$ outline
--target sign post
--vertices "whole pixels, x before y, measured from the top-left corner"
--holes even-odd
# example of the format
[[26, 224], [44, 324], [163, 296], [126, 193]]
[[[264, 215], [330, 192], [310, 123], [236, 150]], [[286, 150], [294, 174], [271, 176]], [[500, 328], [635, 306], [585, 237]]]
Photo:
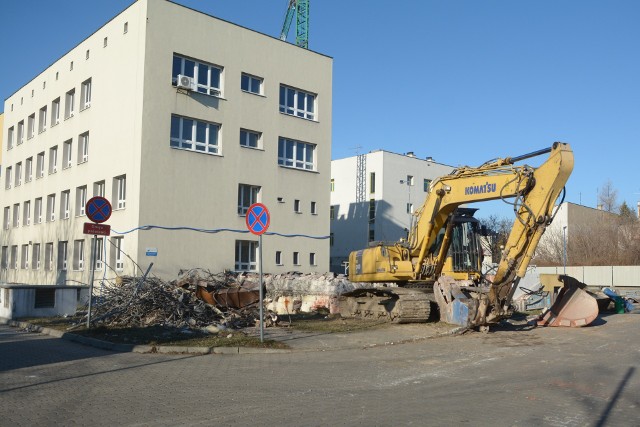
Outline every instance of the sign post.
[[86, 217], [94, 223], [85, 223], [83, 230], [84, 234], [93, 235], [90, 263], [90, 284], [88, 308], [87, 319], [87, 328], [90, 328], [92, 309], [93, 290], [96, 259], [97, 241], [98, 235], [106, 236], [110, 236], [110, 226], [102, 223], [106, 221], [110, 218], [112, 211], [112, 207], [109, 201], [103, 197], [97, 196], [90, 199], [85, 206]]
[[267, 231], [270, 224], [270, 214], [266, 206], [260, 203], [255, 203], [250, 206], [246, 214], [246, 218], [245, 219], [248, 230], [253, 234], [259, 236], [258, 260], [259, 266], [259, 298], [260, 304], [259, 308], [260, 322], [260, 338], [261, 344], [264, 340], [264, 325], [263, 302], [264, 297], [263, 292], [263, 278], [262, 255], [262, 235]]

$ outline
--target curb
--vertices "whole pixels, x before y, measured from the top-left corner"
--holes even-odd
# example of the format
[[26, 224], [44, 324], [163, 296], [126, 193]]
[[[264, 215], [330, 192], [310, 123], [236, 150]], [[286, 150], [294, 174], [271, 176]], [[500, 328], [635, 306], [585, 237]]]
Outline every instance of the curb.
[[7, 324], [12, 327], [24, 329], [30, 332], [35, 332], [48, 335], [84, 345], [116, 352], [130, 352], [142, 354], [154, 353], [165, 354], [190, 354], [195, 355], [218, 354], [275, 354], [292, 353], [290, 349], [285, 350], [281, 349], [242, 347], [199, 347], [177, 346], [163, 346], [145, 345], [119, 344], [83, 336], [54, 329], [31, 324], [26, 322], [9, 320], [1, 324]]

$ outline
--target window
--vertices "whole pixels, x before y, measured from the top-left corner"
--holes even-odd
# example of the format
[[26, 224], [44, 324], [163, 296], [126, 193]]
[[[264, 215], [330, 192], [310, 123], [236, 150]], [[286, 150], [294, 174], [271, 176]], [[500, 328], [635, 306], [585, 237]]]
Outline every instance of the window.
[[254, 148], [262, 148], [261, 133], [243, 129], [240, 129], [240, 146]]
[[36, 113], [32, 114], [28, 117], [27, 134], [27, 139], [30, 139], [34, 137], [35, 131], [35, 114]]
[[90, 50], [86, 50], [86, 55], [85, 59], [86, 59], [88, 60], [90, 56]]
[[300, 265], [299, 262], [299, 252], [293, 252], [293, 265], [297, 265], [296, 266]]
[[63, 169], [66, 169], [72, 166], [72, 141], [71, 139], [66, 141], [63, 144], [63, 152], [62, 165]]
[[32, 180], [33, 161], [33, 157], [30, 157], [25, 160], [25, 182], [31, 182]]
[[244, 216], [251, 205], [255, 203], [259, 202], [260, 192], [261, 186], [256, 186], [244, 184], [239, 184], [238, 189], [238, 210], [237, 208], [238, 215]]
[[105, 181], [98, 181], [93, 184], [93, 195], [96, 196], [104, 197], [105, 195]]
[[126, 206], [126, 175], [122, 175], [114, 178], [113, 181], [113, 194], [115, 199], [115, 203], [114, 208], [117, 209], [124, 209]]
[[47, 196], [47, 214], [46, 219], [49, 223], [55, 221], [55, 200], [56, 196], [55, 194], [51, 194]]
[[336, 216], [336, 206], [332, 205], [331, 207], [330, 205], [330, 220], [335, 220]]
[[85, 132], [79, 136], [78, 141], [78, 151], [77, 160], [78, 164], [88, 161], [89, 149], [89, 132]]
[[10, 268], [17, 270], [18, 268], [18, 246], [14, 244], [11, 248], [11, 255]]
[[412, 186], [414, 185], [414, 177], [411, 175], [407, 175], [406, 182], [407, 185]]
[[74, 241], [73, 265], [73, 270], [80, 271], [84, 269], [84, 256], [85, 258], [84, 249], [84, 239]]
[[1, 252], [0, 267], [0, 268], [5, 269], [7, 269], [9, 264], [9, 255], [8, 246], [2, 246]]
[[44, 176], [45, 164], [45, 154], [46, 153], [42, 152], [37, 155], [36, 166], [36, 178], [41, 178]]
[[40, 197], [41, 198], [36, 198], [34, 204], [34, 224], [38, 224], [42, 223], [42, 198]]
[[82, 83], [81, 88], [81, 92], [80, 109], [83, 110], [91, 106], [91, 94], [92, 82], [90, 78]]
[[424, 192], [428, 192], [429, 190], [430, 185], [432, 181], [433, 180], [428, 179], [424, 179], [423, 187], [424, 191]]
[[375, 172], [371, 172], [370, 175], [370, 193], [375, 193], [376, 189], [375, 174]]
[[66, 190], [61, 192], [60, 209], [60, 218], [63, 219], [69, 219], [70, 215], [70, 190]]
[[263, 79], [243, 73], [241, 75], [241, 90], [252, 93], [257, 94], [262, 94], [262, 80]]
[[283, 265], [282, 260], [282, 252], [280, 251], [276, 251], [275, 256], [275, 264], [278, 265]]
[[375, 231], [374, 229], [370, 229], [368, 238], [369, 242], [375, 241]]
[[49, 149], [49, 174], [52, 174], [57, 172], [57, 160], [58, 148], [59, 147], [55, 146]]
[[111, 240], [112, 245], [111, 246], [111, 264], [115, 266], [116, 271], [124, 271], [124, 262], [123, 241], [123, 237], [113, 237]]
[[54, 247], [52, 242], [50, 242], [45, 244], [45, 269], [50, 271], [53, 270], [54, 266], [54, 255], [53, 257], [54, 251]]
[[376, 210], [376, 206], [375, 199], [370, 199], [369, 202], [369, 210], [368, 208], [369, 214], [369, 222], [372, 223], [375, 221]]
[[17, 144], [19, 145], [23, 143], [24, 141], [24, 121], [20, 121], [18, 124], [17, 135]]
[[[95, 263], [94, 268], [95, 270], [99, 270], [103, 269], [103, 260], [104, 242], [104, 238], [100, 237], [99, 236], [95, 242]], [[94, 238], [91, 239], [92, 244], [92, 246], [94, 242]]]
[[317, 210], [316, 203], [315, 201], [311, 201], [310, 204], [310, 213], [313, 215], [317, 215]]
[[333, 192], [335, 191], [335, 179], [331, 179], [330, 182], [330, 191]]
[[235, 269], [238, 271], [256, 271], [257, 267], [256, 258], [257, 246], [257, 242], [251, 241], [236, 240], [235, 244], [236, 248], [235, 261]]
[[14, 177], [15, 181], [15, 185], [16, 187], [21, 185], [22, 175], [22, 162], [18, 162], [15, 166], [15, 175]]
[[12, 181], [11, 183], [12, 177], [12, 167], [10, 166], [5, 169], [5, 187], [6, 189], [10, 189], [12, 186]]
[[329, 240], [330, 246], [334, 246], [334, 233], [330, 233]]
[[128, 31], [128, 22], [125, 22], [123, 28], [123, 34], [126, 34]]
[[12, 217], [13, 221], [13, 227], [16, 228], [20, 226], [20, 205], [21, 204], [17, 203], [13, 205], [13, 213]]
[[210, 153], [219, 153], [218, 138], [218, 134], [220, 129], [220, 125], [213, 123], [205, 122], [178, 116], [172, 115], [171, 120], [171, 129], [170, 146], [174, 148]]
[[56, 98], [52, 103], [51, 120], [51, 126], [54, 126], [58, 124], [60, 119], [60, 98]]
[[296, 199], [294, 199], [294, 201], [293, 208], [295, 213], [302, 213], [301, 211], [300, 200]]
[[108, 43], [108, 37], [104, 37], [103, 42], [103, 47], [107, 47]]
[[73, 71], [74, 64], [72, 60], [70, 63], [70, 71]]
[[38, 132], [41, 133], [45, 131], [47, 127], [47, 106], [43, 106], [39, 111], [39, 121]]
[[32, 267], [30, 267], [34, 270], [39, 270], [41, 265], [39, 264], [41, 263], [40, 244], [38, 243], [34, 243], [32, 247]]
[[87, 200], [87, 186], [80, 186], [82, 187], [77, 187], [76, 192], [76, 203], [75, 212], [76, 216], [85, 216], [85, 208]]
[[413, 204], [411, 203], [407, 203], [407, 213], [412, 214], [413, 212]]
[[280, 84], [280, 112], [287, 114], [309, 119], [314, 120], [315, 118], [315, 96], [316, 95], [286, 86]]
[[35, 299], [34, 308], [51, 308], [55, 307], [55, 298], [56, 288], [47, 288], [43, 289], [35, 289]]
[[28, 269], [29, 267], [29, 245], [27, 244], [23, 244], [21, 248], [21, 269]]
[[67, 270], [67, 264], [68, 246], [68, 242], [66, 241], [59, 241], [58, 244], [58, 260], [57, 269], [62, 271]]
[[75, 89], [73, 89], [66, 93], [65, 100], [65, 119], [67, 119], [71, 117], [73, 117], [74, 113], [75, 95]]
[[196, 91], [205, 94], [219, 96], [221, 93], [221, 86], [222, 68], [217, 66], [200, 62], [190, 59], [174, 55], [173, 59], [172, 78], [172, 84], [177, 85], [177, 75], [183, 75], [192, 77], [196, 83]]
[[30, 201], [25, 201], [23, 204], [23, 225], [28, 227], [31, 223], [31, 205]]
[[14, 140], [14, 128], [13, 126], [9, 128], [8, 127], [7, 140], [7, 149], [9, 150], [13, 148]]
[[278, 154], [278, 164], [284, 166], [308, 170], [315, 170], [315, 162], [314, 155], [316, 145], [279, 137]]
[[316, 255], [315, 253], [310, 253], [309, 260], [309, 264], [312, 266], [317, 266]]
[[4, 208], [3, 223], [3, 229], [8, 230], [10, 227], [10, 207], [8, 206]]

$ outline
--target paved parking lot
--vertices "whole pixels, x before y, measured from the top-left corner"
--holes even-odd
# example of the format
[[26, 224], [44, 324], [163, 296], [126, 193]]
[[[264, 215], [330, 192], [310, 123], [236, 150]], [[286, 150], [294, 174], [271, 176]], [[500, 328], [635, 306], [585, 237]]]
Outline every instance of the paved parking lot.
[[[475, 333], [367, 347], [353, 346], [326, 348], [315, 351], [306, 349], [283, 354], [208, 355], [200, 356], [153, 354], [114, 353], [0, 325], [0, 425], [172, 425], [449, 425], [453, 424], [523, 426], [539, 425], [564, 426], [640, 425], [640, 316], [635, 314], [605, 316], [594, 326], [578, 329], [507, 327], [485, 334]], [[374, 330], [369, 341], [377, 341]]]

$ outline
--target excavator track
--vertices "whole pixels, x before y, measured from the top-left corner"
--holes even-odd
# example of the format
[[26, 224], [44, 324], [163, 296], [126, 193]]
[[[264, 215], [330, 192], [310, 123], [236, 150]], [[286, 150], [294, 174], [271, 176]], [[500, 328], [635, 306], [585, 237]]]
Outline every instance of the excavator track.
[[433, 294], [425, 292], [420, 289], [394, 288], [378, 288], [360, 289], [343, 294], [338, 299], [339, 310], [342, 317], [380, 320], [385, 319], [395, 323], [421, 323], [426, 322], [430, 319], [433, 300]]

